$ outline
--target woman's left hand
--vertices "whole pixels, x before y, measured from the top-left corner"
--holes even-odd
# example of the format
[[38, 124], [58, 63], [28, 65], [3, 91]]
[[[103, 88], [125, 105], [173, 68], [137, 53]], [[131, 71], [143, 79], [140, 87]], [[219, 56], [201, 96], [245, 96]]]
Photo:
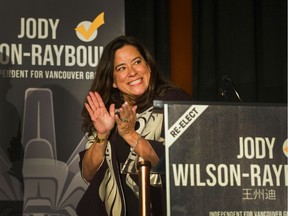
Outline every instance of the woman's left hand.
[[135, 131], [136, 115], [136, 111], [137, 107], [136, 105], [132, 107], [126, 102], [125, 102], [118, 111], [119, 113], [115, 115], [115, 118], [116, 122], [118, 131], [121, 136], [125, 139], [125, 137], [130, 135], [134, 133]]

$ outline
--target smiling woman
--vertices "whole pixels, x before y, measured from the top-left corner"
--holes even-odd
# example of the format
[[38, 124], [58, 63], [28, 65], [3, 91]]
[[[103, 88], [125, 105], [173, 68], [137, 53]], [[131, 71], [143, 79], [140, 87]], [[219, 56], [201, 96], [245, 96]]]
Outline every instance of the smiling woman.
[[[144, 160], [151, 162], [152, 170], [156, 168], [165, 151], [164, 147], [163, 114], [153, 112], [153, 100], [189, 100], [190, 96], [182, 90], [163, 78], [159, 72], [153, 58], [148, 50], [133, 37], [121, 36], [113, 40], [105, 47], [97, 68], [96, 75], [89, 92], [82, 113], [83, 122], [82, 127], [87, 136], [87, 142], [84, 151], [80, 153], [80, 166], [83, 178], [91, 184], [80, 201], [77, 210], [79, 216], [111, 215], [139, 215], [138, 202], [139, 195], [138, 176], [133, 174], [136, 166], [139, 161]], [[151, 211], [153, 215], [165, 215], [165, 194], [161, 174], [151, 174], [150, 180], [151, 186]]]
[[138, 96], [144, 94], [148, 87], [150, 78], [150, 72], [151, 74], [150, 68], [148, 64], [143, 57], [135, 47], [130, 45], [126, 45], [121, 48], [115, 52], [114, 68], [114, 72], [113, 74], [114, 78], [113, 87], [117, 88], [121, 91], [125, 101], [126, 101], [130, 104], [133, 104]]

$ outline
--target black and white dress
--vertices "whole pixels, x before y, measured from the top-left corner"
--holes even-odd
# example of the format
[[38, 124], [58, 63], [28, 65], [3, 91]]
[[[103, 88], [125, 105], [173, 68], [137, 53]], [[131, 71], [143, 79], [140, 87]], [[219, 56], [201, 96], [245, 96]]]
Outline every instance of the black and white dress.
[[[101, 164], [94, 177], [80, 201], [77, 207], [77, 214], [80, 216], [103, 216], [107, 215], [116, 216], [136, 216], [139, 212], [138, 208], [139, 188], [138, 186], [137, 163], [141, 159], [135, 152], [131, 150], [129, 146], [115, 129], [109, 138], [104, 159]], [[148, 141], [160, 159], [165, 155], [164, 137], [164, 130], [163, 113], [154, 113], [152, 106], [137, 114], [137, 120], [135, 126], [135, 131]], [[152, 215], [165, 215], [165, 192], [164, 177], [159, 174], [150, 174], [150, 185], [151, 209]], [[158, 98], [156, 100], [190, 100], [189, 96], [181, 91], [177, 91], [169, 90], [164, 97]], [[83, 156], [85, 152], [94, 142], [94, 135], [87, 137], [87, 141], [84, 152], [80, 152], [80, 169], [82, 166]]]

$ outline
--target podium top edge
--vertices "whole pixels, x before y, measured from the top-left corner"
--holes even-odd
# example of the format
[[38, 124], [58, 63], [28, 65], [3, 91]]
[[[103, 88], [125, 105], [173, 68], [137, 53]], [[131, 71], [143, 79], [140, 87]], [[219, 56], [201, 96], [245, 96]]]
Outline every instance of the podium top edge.
[[265, 106], [270, 107], [287, 107], [287, 103], [270, 103], [258, 102], [260, 103], [252, 102], [220, 102], [194, 101], [193, 100], [189, 101], [173, 101], [157, 100], [153, 100], [153, 107], [156, 109], [164, 109], [164, 104], [173, 105], [177, 104], [180, 105], [199, 105], [218, 106], [257, 106], [261, 107]]

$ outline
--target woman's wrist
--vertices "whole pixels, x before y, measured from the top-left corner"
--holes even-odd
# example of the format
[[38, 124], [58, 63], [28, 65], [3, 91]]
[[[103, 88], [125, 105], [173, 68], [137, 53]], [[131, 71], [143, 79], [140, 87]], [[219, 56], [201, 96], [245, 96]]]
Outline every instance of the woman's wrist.
[[96, 133], [96, 136], [94, 138], [97, 144], [98, 143], [102, 143], [106, 141], [107, 141], [109, 134], [110, 133]]
[[138, 144], [140, 139], [141, 139], [141, 135], [135, 131], [134, 131], [130, 133], [125, 135], [124, 137], [123, 135], [124, 140], [130, 145], [132, 151], [134, 151], [134, 150]]
[[137, 139], [131, 146], [131, 151], [134, 152], [136, 147], [137, 147], [139, 142], [141, 138], [141, 136], [139, 133]]

